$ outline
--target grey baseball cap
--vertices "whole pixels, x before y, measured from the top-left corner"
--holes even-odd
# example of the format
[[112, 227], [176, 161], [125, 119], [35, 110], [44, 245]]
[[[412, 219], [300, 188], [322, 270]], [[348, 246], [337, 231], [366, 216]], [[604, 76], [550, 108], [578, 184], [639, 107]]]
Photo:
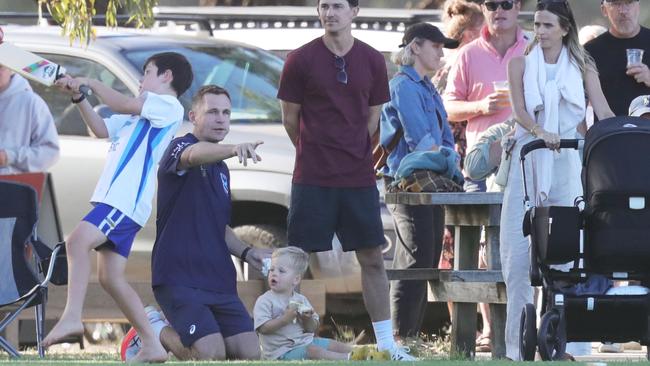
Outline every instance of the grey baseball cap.
[[635, 98], [631, 103], [629, 109], [629, 116], [639, 117], [646, 113], [650, 113], [650, 95], [643, 95]]

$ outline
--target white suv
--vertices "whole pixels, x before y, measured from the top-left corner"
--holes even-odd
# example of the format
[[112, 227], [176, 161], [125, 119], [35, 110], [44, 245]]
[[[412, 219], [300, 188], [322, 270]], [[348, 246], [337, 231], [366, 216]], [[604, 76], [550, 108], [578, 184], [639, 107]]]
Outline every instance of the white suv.
[[[235, 160], [228, 161], [231, 170], [233, 207], [231, 224], [240, 238], [254, 245], [275, 247], [286, 244], [286, 223], [295, 151], [281, 123], [281, 110], [275, 95], [284, 60], [271, 53], [248, 45], [205, 37], [158, 36], [125, 30], [116, 31], [99, 28], [97, 38], [87, 47], [70, 47], [69, 40], [60, 36], [59, 27], [3, 26], [6, 40], [62, 65], [73, 75], [81, 75], [96, 78], [120, 92], [133, 95], [137, 93], [142, 65], [150, 55], [164, 51], [174, 51], [184, 54], [193, 66], [195, 75], [193, 85], [180, 99], [187, 111], [190, 105], [190, 98], [201, 85], [212, 83], [224, 86], [231, 93], [233, 105], [231, 131], [225, 141], [233, 143], [257, 140], [265, 141], [258, 149], [264, 161], [245, 168]], [[33, 89], [44, 98], [53, 113], [61, 144], [61, 158], [52, 170], [54, 185], [63, 232], [68, 234], [91, 207], [88, 202], [104, 164], [108, 143], [90, 136], [78, 112], [67, 96], [32, 82]], [[313, 277], [326, 279], [327, 293], [359, 297], [361, 290], [359, 267], [353, 254], [335, 251], [314, 255], [310, 267]], [[146, 280], [150, 279], [150, 253], [155, 236], [155, 212], [137, 237], [127, 273], [131, 279]], [[393, 233], [390, 215], [385, 211], [382, 216], [388, 241], [392, 242]], [[183, 134], [192, 128], [187, 122], [178, 134]], [[98, 105], [102, 102], [91, 95], [91, 104]], [[242, 279], [247, 276], [246, 272], [241, 272]], [[99, 107], [100, 112], [105, 113], [106, 109]]]

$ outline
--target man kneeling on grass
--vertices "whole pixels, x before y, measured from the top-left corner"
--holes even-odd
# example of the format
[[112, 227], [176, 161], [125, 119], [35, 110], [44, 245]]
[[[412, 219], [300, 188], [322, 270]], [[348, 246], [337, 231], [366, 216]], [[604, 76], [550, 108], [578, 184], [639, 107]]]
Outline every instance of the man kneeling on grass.
[[[181, 360], [260, 359], [259, 341], [250, 316], [237, 294], [235, 269], [230, 254], [237, 256], [259, 270], [262, 259], [270, 257], [270, 251], [248, 247], [237, 238], [229, 226], [231, 210], [230, 175], [224, 160], [237, 156], [245, 166], [249, 158], [255, 163], [261, 160], [255, 150], [262, 142], [229, 145], [220, 143], [229, 132], [231, 100], [227, 90], [209, 84], [199, 89], [193, 100], [189, 116], [194, 126], [193, 132], [172, 141], [161, 161], [158, 172], [157, 235], [152, 254], [152, 283], [154, 295], [167, 320], [154, 307], [146, 307], [147, 315], [163, 346]], [[122, 358], [127, 361], [139, 348], [138, 335], [131, 329], [122, 344]]]

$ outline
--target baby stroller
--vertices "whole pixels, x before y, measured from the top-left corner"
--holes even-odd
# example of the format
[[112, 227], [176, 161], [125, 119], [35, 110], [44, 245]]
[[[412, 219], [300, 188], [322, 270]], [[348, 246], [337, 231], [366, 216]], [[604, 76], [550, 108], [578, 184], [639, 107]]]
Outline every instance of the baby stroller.
[[[542, 286], [541, 318], [538, 330], [534, 304], [526, 304], [522, 312], [520, 327], [520, 355], [523, 360], [534, 360], [536, 349], [543, 360], [559, 360], [563, 358], [567, 342], [581, 341], [616, 342], [636, 341], [644, 345], [649, 345], [650, 301], [649, 289], [639, 286], [631, 286], [625, 295], [613, 294], [605, 289], [601, 292], [588, 294], [567, 290], [573, 289], [599, 275], [614, 280], [640, 280], [644, 285], [650, 278], [650, 170], [647, 166], [647, 158], [650, 154], [650, 121], [633, 117], [616, 117], [601, 121], [590, 128], [584, 140], [562, 140], [560, 147], [577, 149], [584, 143], [582, 170], [583, 197], [577, 197], [573, 207], [535, 207], [531, 205], [527, 192], [524, 162], [526, 154], [545, 147], [544, 141], [536, 140], [522, 147], [520, 162], [524, 179], [524, 198], [527, 211], [523, 223], [524, 236], [529, 236], [531, 261], [530, 276], [532, 286]], [[574, 266], [567, 272], [554, 269], [550, 266], [573, 261]]]

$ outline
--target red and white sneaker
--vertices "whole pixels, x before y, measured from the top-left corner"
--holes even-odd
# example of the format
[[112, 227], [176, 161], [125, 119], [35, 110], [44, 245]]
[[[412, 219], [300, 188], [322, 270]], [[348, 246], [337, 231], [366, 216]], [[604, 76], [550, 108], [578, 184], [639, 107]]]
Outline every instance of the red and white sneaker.
[[[142, 347], [141, 340], [136, 330], [132, 327], [127, 333], [123, 339], [120, 348], [120, 356], [122, 361], [128, 361], [132, 358], [135, 357]], [[159, 338], [161, 332], [164, 327], [169, 325], [169, 324], [162, 314], [153, 306], [146, 306], [145, 310], [148, 319], [154, 331], [155, 336]]]

